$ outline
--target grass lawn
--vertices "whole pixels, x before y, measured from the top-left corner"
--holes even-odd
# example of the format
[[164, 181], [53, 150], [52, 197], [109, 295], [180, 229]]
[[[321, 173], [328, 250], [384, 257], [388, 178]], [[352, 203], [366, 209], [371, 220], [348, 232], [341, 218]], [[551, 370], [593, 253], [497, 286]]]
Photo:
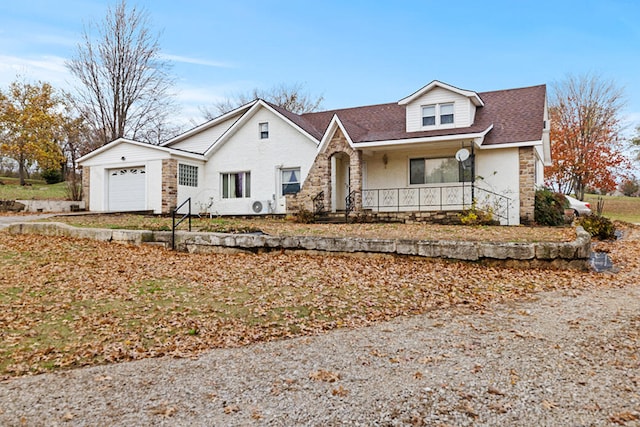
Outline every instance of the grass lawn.
[[26, 180], [29, 186], [19, 186], [19, 178], [0, 177], [0, 181], [5, 185], [0, 184], [0, 200], [66, 200], [67, 198], [67, 188], [65, 182], [50, 185], [41, 180]]
[[525, 296], [541, 290], [630, 285], [640, 282], [639, 266], [640, 240], [635, 229], [629, 228], [624, 243], [608, 243], [607, 251], [622, 271], [614, 276], [585, 272], [526, 270], [482, 266], [478, 264], [387, 256], [373, 257], [321, 256], [273, 253], [253, 255], [191, 254], [173, 252], [158, 247], [134, 246], [87, 240], [0, 233], [0, 378], [76, 367], [167, 355], [189, 357], [211, 348], [237, 346], [255, 342], [311, 334], [342, 327], [357, 327], [397, 317], [453, 307], [490, 312], [490, 304]]
[[607, 217], [611, 219], [633, 223], [640, 223], [640, 197], [612, 196], [601, 196], [590, 194], [585, 194], [585, 201], [590, 203], [593, 211], [596, 211], [597, 204], [599, 197], [604, 200], [603, 216]]

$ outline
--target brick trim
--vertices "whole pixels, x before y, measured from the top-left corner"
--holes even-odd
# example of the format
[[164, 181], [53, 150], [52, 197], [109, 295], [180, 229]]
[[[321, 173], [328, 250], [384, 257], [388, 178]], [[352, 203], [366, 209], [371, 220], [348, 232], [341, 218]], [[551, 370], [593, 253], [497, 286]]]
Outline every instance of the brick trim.
[[86, 211], [90, 210], [90, 176], [91, 168], [87, 166], [82, 166], [82, 179], [81, 183], [82, 189], [82, 200], [84, 201]]
[[520, 222], [523, 224], [528, 224], [534, 222], [535, 198], [535, 170], [536, 162], [534, 147], [519, 147], [519, 180]]
[[175, 159], [164, 159], [162, 162], [162, 201], [161, 208], [163, 214], [168, 214], [177, 207], [177, 181], [178, 161]]

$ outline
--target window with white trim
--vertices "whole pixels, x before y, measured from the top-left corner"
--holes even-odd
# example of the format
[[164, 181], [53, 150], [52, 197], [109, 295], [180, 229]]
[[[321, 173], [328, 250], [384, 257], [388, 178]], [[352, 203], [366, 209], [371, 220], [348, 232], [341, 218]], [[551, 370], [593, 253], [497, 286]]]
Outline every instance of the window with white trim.
[[268, 139], [269, 137], [269, 126], [268, 122], [262, 122], [264, 123], [259, 123], [259, 129], [260, 139]]
[[454, 124], [454, 103], [445, 103], [441, 104], [427, 105], [422, 107], [422, 126], [424, 127]]
[[221, 174], [222, 186], [222, 199], [239, 198], [249, 198], [251, 195], [251, 176], [250, 172], [238, 172], [236, 173], [225, 173]]
[[426, 106], [422, 107], [422, 125], [425, 126], [432, 126], [436, 124], [436, 106], [434, 105], [429, 105], [431, 106]]
[[199, 167], [180, 163], [178, 166], [178, 181], [179, 185], [195, 187], [199, 186], [198, 185], [198, 168]]
[[281, 169], [281, 181], [282, 195], [299, 193], [300, 189], [300, 168], [288, 168], [286, 169]]
[[440, 107], [440, 124], [453, 124], [454, 122], [454, 107], [453, 103], [448, 103], [450, 104], [441, 104]]
[[445, 158], [420, 158], [410, 159], [409, 163], [410, 175], [410, 184], [414, 185], [419, 184], [433, 184], [446, 183], [467, 182], [471, 182], [471, 170], [463, 168], [463, 162], [459, 162], [453, 157], [447, 157]]

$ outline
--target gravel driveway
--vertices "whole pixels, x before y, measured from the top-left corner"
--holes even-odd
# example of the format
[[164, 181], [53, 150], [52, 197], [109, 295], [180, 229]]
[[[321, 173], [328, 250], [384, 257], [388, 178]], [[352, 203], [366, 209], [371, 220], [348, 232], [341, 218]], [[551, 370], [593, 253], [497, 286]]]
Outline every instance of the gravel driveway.
[[306, 425], [566, 426], [640, 425], [640, 286], [565, 292], [541, 293], [534, 300], [498, 305], [487, 311], [443, 310], [355, 330], [335, 330], [324, 335], [259, 344], [242, 348], [211, 351], [196, 359], [152, 359], [9, 380], [0, 384], [0, 424], [5, 426], [32, 425], [178, 425], [183, 426]]

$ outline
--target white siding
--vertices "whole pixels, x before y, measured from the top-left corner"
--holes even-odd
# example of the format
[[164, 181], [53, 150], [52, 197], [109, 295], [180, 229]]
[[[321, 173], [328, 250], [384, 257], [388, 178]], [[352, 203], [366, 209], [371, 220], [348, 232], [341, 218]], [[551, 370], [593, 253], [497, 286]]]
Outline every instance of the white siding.
[[[468, 98], [460, 94], [438, 87], [436, 87], [420, 97], [407, 104], [406, 125], [407, 132], [421, 131], [426, 129], [422, 125], [422, 106], [454, 102], [454, 125], [441, 126], [443, 127], [467, 127], [471, 125], [475, 113], [472, 114], [471, 110], [475, 110], [475, 108]], [[435, 129], [441, 128], [438, 126], [432, 126], [427, 129]]]
[[162, 159], [170, 158], [170, 154], [153, 146], [147, 147], [123, 142], [83, 162], [83, 166], [90, 167], [90, 199], [89, 210], [99, 212], [108, 211], [108, 174], [111, 169], [141, 167], [145, 167], [146, 191], [146, 210], [152, 210], [156, 213], [161, 213], [162, 165]]
[[[317, 148], [316, 144], [278, 116], [265, 108], [261, 108], [240, 127], [229, 139], [224, 141], [214, 153], [205, 166], [203, 180], [195, 199], [195, 203], [207, 204], [210, 197], [214, 198], [211, 213], [219, 215], [252, 214], [251, 205], [253, 201], [270, 201], [273, 213], [286, 213], [285, 198], [281, 196], [280, 168], [301, 167], [301, 183], [304, 181], [315, 158]], [[234, 172], [251, 172], [251, 194], [250, 198], [230, 199], [222, 199], [221, 174]], [[259, 123], [269, 122], [269, 139], [260, 139]]]
[[123, 166], [124, 168], [130, 164], [143, 162], [149, 159], [167, 158], [171, 157], [169, 153], [154, 146], [144, 146], [123, 142], [90, 158], [82, 163], [83, 166], [92, 166], [109, 164], [113, 167]]
[[[179, 165], [178, 168], [178, 175], [177, 180], [178, 184], [177, 201], [177, 205], [181, 204], [191, 196], [191, 210], [192, 214], [205, 212], [208, 203], [206, 190], [205, 173], [205, 162], [178, 160], [178, 164], [184, 164], [198, 167], [198, 187], [179, 185]], [[181, 213], [186, 213], [188, 208], [186, 207], [180, 210]]]
[[169, 147], [197, 153], [203, 154], [213, 143], [237, 121], [238, 117], [234, 117], [222, 122], [211, 128], [207, 129], [181, 141], [170, 145]]
[[476, 183], [478, 186], [505, 196], [511, 200], [509, 207], [509, 224], [519, 224], [520, 213], [519, 208], [520, 204], [519, 199], [519, 148], [510, 148], [508, 149], [476, 150]]

